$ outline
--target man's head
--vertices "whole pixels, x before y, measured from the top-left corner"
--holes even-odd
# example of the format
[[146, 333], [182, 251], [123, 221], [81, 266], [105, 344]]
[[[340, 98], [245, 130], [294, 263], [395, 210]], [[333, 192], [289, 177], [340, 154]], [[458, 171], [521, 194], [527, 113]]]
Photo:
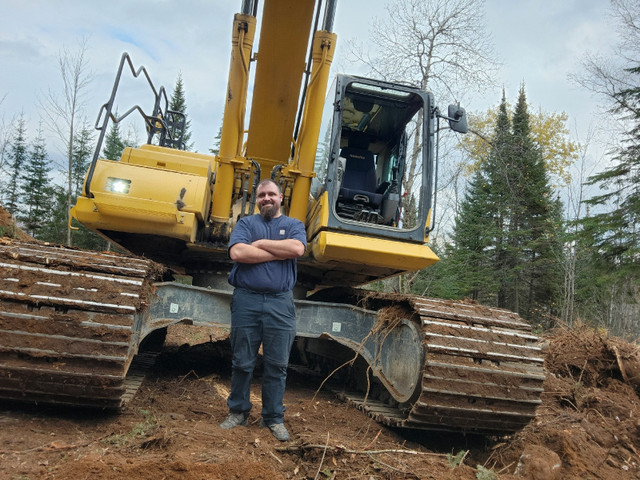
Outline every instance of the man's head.
[[279, 185], [270, 179], [265, 179], [260, 182], [257, 187], [257, 191], [256, 195], [257, 203], [261, 216], [267, 221], [280, 216], [280, 209], [283, 198]]

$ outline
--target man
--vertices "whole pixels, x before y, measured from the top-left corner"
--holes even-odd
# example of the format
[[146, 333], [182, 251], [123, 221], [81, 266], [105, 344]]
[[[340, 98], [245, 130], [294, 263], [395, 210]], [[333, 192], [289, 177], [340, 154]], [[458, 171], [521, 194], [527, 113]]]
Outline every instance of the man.
[[282, 402], [285, 389], [287, 367], [290, 351], [296, 334], [295, 313], [292, 289], [296, 282], [297, 271], [296, 258], [302, 255], [306, 248], [306, 235], [303, 223], [298, 220], [282, 215], [280, 211], [283, 196], [278, 185], [273, 180], [264, 180], [258, 183], [256, 197], [260, 214], [241, 218], [233, 229], [229, 243], [229, 255], [235, 263], [229, 275], [229, 281], [235, 288], [231, 303], [231, 332], [230, 337], [233, 354], [232, 365], [231, 391], [227, 401], [230, 413], [220, 426], [225, 429], [231, 429], [237, 426], [247, 426], [249, 413], [252, 406], [250, 399], [250, 386], [259, 348], [262, 342], [264, 367], [262, 387], [262, 412], [261, 427], [267, 427], [280, 442], [289, 440], [289, 434], [284, 424], [284, 407]]

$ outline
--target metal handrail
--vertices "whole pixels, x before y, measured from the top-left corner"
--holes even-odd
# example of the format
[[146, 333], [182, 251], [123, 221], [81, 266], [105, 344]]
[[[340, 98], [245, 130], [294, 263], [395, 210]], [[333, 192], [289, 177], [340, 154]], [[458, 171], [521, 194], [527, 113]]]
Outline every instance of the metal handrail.
[[[148, 135], [147, 143], [151, 143], [153, 136], [160, 131], [168, 129], [164, 119], [168, 112], [169, 101], [164, 86], [156, 89], [145, 67], [141, 66], [136, 70], [128, 53], [123, 52], [110, 97], [100, 108], [94, 128], [100, 132], [93, 158], [87, 174], [84, 191], [87, 198], [93, 198], [90, 187], [96, 164], [98, 160], [110, 118], [115, 123], [119, 123], [134, 111], [138, 111], [144, 119]], [[147, 115], [139, 105], [135, 105], [127, 110], [124, 114], [116, 117], [113, 113], [113, 106], [125, 65], [129, 66], [132, 76], [137, 79], [142, 73], [154, 95], [154, 106], [152, 115]], [[157, 123], [161, 125], [159, 129]]]

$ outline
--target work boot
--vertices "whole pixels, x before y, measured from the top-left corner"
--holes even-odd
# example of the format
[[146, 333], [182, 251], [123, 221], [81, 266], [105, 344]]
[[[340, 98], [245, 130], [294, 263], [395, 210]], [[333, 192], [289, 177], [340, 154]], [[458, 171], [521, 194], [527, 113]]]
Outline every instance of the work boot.
[[248, 417], [243, 413], [236, 413], [230, 412], [224, 421], [220, 425], [221, 428], [226, 429], [232, 429], [238, 426], [248, 426]]
[[262, 419], [260, 425], [260, 426], [264, 428], [268, 428], [276, 439], [283, 442], [288, 441], [290, 437], [289, 433], [283, 423], [279, 423], [270, 425], [266, 425]]

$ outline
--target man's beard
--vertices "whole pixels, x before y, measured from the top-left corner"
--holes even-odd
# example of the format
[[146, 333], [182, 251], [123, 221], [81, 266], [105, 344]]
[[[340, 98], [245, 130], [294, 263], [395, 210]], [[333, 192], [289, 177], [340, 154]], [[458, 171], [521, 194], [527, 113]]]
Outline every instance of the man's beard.
[[274, 204], [269, 204], [267, 205], [263, 205], [260, 209], [260, 213], [264, 220], [267, 221], [271, 220], [278, 213], [279, 209], [278, 205]]

